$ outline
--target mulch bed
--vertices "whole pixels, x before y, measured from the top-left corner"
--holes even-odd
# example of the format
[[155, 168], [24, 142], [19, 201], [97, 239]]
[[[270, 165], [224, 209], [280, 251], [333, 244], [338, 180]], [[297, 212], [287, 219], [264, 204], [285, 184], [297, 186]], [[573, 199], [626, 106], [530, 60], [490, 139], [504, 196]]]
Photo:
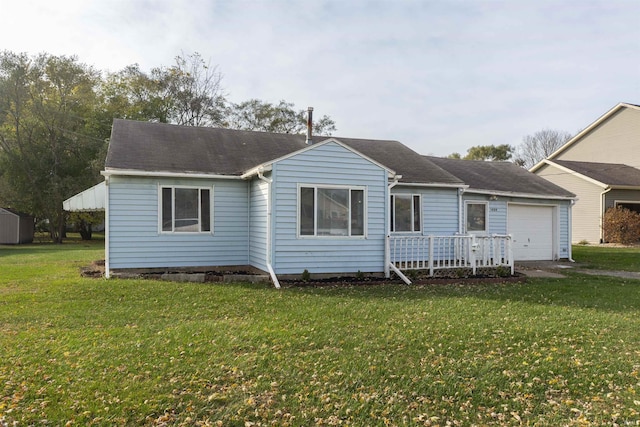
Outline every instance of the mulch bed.
[[[470, 271], [466, 274], [458, 270], [446, 270], [438, 271], [434, 277], [423, 274], [411, 275], [412, 285], [430, 285], [463, 284], [467, 285], [499, 283], [521, 283], [526, 281], [526, 276], [517, 272], [513, 275], [506, 276], [493, 274], [492, 269], [487, 269], [473, 276]], [[371, 276], [365, 277], [345, 276], [305, 280], [295, 279], [279, 280], [281, 286], [286, 288], [299, 287], [331, 287], [364, 286], [390, 284], [404, 284], [404, 282], [394, 275], [389, 279]], [[100, 278], [104, 277], [105, 269], [105, 260], [93, 261], [89, 266], [80, 268], [82, 277]], [[242, 274], [251, 274], [250, 272], [228, 271], [206, 271], [204, 283], [220, 282], [225, 275]], [[161, 273], [142, 273], [135, 276], [144, 279], [160, 279]], [[168, 269], [168, 273], [173, 272]]]

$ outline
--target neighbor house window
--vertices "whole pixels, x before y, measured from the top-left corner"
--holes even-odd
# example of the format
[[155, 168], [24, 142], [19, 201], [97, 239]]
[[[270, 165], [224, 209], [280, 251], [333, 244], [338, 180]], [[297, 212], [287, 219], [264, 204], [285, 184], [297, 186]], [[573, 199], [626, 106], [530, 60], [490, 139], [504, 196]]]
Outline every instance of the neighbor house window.
[[299, 191], [299, 216], [298, 220], [300, 236], [365, 236], [365, 188], [333, 187], [309, 186], [300, 186]]
[[466, 232], [487, 232], [487, 203], [466, 203]]
[[628, 201], [615, 201], [615, 207], [619, 208], [623, 208], [636, 212], [640, 213], [640, 202]]
[[161, 212], [160, 226], [162, 232], [189, 232], [194, 233], [207, 232], [211, 232], [211, 198], [212, 188], [178, 187], [161, 187], [160, 194], [161, 202], [160, 200]]
[[391, 232], [417, 232], [421, 231], [421, 199], [420, 195], [402, 194], [391, 195]]

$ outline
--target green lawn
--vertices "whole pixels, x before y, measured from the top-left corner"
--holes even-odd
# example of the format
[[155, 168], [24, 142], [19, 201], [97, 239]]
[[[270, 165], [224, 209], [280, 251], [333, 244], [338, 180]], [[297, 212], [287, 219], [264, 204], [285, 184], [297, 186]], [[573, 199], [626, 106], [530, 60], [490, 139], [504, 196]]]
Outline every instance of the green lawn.
[[574, 259], [588, 268], [608, 270], [635, 271], [640, 271], [640, 246], [620, 248], [604, 246], [587, 246], [575, 245], [572, 250]]
[[103, 256], [101, 243], [73, 243], [0, 248], [0, 425], [216, 425], [227, 426], [290, 425], [537, 425], [635, 425], [640, 418], [640, 281], [571, 274], [568, 279], [534, 280], [524, 284], [387, 286], [274, 289], [262, 285], [169, 283], [156, 281], [80, 279], [77, 268]]

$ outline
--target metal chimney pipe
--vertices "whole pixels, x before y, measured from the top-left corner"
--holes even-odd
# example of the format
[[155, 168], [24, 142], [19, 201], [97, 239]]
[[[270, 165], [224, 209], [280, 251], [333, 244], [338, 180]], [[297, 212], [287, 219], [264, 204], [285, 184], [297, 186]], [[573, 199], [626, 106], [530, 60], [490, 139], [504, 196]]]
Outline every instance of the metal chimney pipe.
[[311, 146], [312, 142], [312, 123], [313, 107], [308, 107], [307, 127], [307, 131], [306, 144]]

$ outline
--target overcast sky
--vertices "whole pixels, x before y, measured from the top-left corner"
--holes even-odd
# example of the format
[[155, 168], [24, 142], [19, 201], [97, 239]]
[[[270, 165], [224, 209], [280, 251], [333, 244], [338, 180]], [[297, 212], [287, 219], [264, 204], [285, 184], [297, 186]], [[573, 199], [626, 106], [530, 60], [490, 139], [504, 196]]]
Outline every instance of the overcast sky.
[[328, 115], [336, 121], [338, 136], [399, 140], [420, 153], [445, 156], [455, 151], [464, 154], [471, 145], [519, 144], [524, 136], [547, 127], [577, 133], [619, 102], [640, 103], [640, 0], [468, 1], [245, 0], [64, 0], [0, 0], [0, 50], [78, 56], [79, 60], [101, 70], [116, 71], [137, 62], [143, 70], [172, 65], [177, 54], [197, 52], [223, 73], [223, 85], [233, 103], [253, 98], [274, 102], [284, 99], [302, 109], [313, 105], [315, 116]]

